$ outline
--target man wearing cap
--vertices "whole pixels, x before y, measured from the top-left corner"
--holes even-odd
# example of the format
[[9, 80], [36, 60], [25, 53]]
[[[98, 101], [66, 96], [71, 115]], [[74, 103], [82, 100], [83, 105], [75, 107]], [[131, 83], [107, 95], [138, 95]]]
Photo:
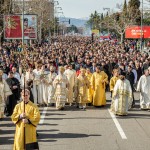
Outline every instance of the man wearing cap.
[[59, 73], [54, 80], [53, 84], [55, 89], [55, 93], [54, 97], [55, 95], [56, 105], [56, 109], [61, 110], [63, 110], [65, 105], [65, 103], [67, 99], [67, 90], [69, 87], [69, 83], [67, 78], [64, 74], [65, 69], [63, 69], [65, 68], [61, 66], [60, 68], [59, 66]]
[[149, 72], [150, 68], [148, 69], [149, 68], [145, 68], [144, 73], [145, 74], [141, 76], [138, 83], [137, 87], [137, 91], [141, 92], [140, 93], [140, 105], [141, 109], [150, 109], [150, 76]]
[[130, 83], [125, 77], [126, 74], [123, 71], [120, 75], [120, 79], [118, 79], [113, 90], [112, 100], [113, 102], [111, 108], [114, 108], [110, 110], [112, 111], [112, 112], [117, 115], [122, 115], [120, 116], [126, 115], [128, 114], [128, 110], [131, 108], [132, 102], [132, 89]]
[[3, 118], [4, 114], [4, 108], [5, 100], [8, 98], [6, 97], [12, 94], [12, 93], [6, 81], [2, 78], [3, 72], [4, 71], [0, 70], [0, 90], [1, 88], [0, 93], [0, 119]]

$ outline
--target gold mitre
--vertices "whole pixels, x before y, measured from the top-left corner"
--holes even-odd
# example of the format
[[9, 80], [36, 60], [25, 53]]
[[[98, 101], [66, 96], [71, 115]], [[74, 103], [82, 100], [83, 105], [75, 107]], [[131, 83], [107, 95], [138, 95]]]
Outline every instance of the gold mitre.
[[64, 72], [65, 70], [66, 69], [62, 66], [60, 66], [59, 68], [59, 72], [60, 71]]
[[81, 67], [80, 72], [86, 73], [86, 71], [83, 67], [82, 69]]

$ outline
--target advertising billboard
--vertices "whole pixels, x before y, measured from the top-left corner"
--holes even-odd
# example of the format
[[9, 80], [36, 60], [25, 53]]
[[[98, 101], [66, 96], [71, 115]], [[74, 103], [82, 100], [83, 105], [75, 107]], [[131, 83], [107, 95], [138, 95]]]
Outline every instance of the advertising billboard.
[[150, 38], [150, 26], [143, 26], [141, 31], [141, 26], [129, 26], [131, 27], [127, 27], [125, 33], [125, 38], [130, 38], [137, 39], [142, 38], [140, 37], [147, 39], [145, 38]]
[[99, 30], [95, 29], [93, 31], [92, 29], [92, 33], [95, 35], [93, 36], [99, 36]]
[[[23, 27], [22, 23], [22, 19], [23, 19], [22, 15], [5, 15], [4, 18], [4, 35], [5, 39], [22, 39], [22, 27]], [[23, 20], [24, 28], [24, 39], [37, 39], [37, 15], [24, 15], [24, 22]]]

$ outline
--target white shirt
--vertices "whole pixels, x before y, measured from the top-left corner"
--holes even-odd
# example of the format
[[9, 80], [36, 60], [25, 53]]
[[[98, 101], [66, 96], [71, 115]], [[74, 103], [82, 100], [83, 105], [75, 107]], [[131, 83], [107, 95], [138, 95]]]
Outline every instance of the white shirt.
[[134, 69], [132, 69], [132, 71], [134, 74], [134, 83], [138, 82], [137, 81], [137, 71]]
[[13, 76], [19, 80], [19, 83], [21, 81], [20, 74], [16, 72], [12, 75], [15, 75]]
[[8, 78], [7, 74], [3, 73], [2, 78], [2, 79], [6, 80]]

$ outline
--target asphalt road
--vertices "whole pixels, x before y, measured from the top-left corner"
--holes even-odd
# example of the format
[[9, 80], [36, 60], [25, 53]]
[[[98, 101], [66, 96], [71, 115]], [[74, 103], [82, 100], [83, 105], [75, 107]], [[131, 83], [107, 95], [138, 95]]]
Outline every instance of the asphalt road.
[[[150, 150], [150, 112], [146, 111], [141, 111], [139, 108], [139, 94], [135, 93], [136, 104], [136, 108], [130, 111], [128, 116], [122, 117], [114, 117], [109, 113], [110, 101], [110, 93], [107, 93], [107, 106], [103, 108], [88, 107], [86, 111], [79, 110], [74, 106], [70, 107], [68, 105], [64, 111], [56, 111], [55, 108], [46, 107], [44, 108], [40, 108], [42, 118], [38, 126], [37, 131], [39, 135], [38, 139], [40, 148], [40, 150]], [[12, 150], [15, 130], [15, 126], [11, 122], [10, 118], [6, 118], [0, 122], [0, 150]]]

